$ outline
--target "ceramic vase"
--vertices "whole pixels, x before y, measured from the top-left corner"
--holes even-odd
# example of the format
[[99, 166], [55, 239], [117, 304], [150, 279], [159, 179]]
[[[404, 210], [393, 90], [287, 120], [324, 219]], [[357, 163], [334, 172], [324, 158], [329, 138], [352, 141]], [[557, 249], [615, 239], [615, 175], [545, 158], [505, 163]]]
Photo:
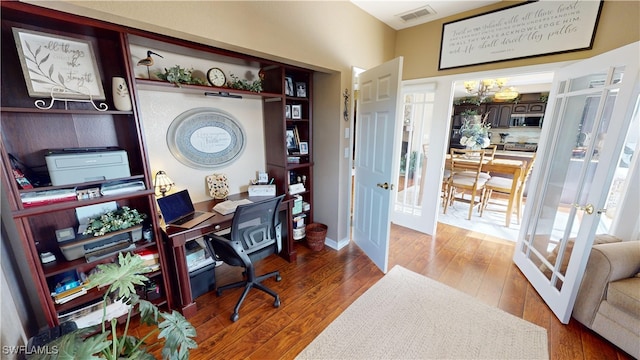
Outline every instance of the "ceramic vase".
[[127, 85], [123, 77], [113, 77], [112, 80], [113, 102], [116, 109], [122, 111], [132, 111], [132, 104]]

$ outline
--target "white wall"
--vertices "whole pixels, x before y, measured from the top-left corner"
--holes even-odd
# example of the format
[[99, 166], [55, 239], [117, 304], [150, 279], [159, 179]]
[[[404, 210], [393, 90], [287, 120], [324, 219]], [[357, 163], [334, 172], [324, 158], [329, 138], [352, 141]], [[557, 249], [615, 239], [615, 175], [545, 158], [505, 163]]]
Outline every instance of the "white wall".
[[[217, 173], [225, 173], [228, 177], [231, 194], [246, 191], [251, 179], [256, 179], [256, 173], [260, 170], [265, 170], [265, 152], [262, 107], [262, 101], [258, 99], [239, 99], [212, 97], [206, 97], [199, 93], [166, 92], [150, 90], [138, 90], [142, 122], [149, 155], [151, 170], [153, 174], [160, 170], [164, 170], [177, 185], [170, 192], [188, 189], [194, 202], [210, 199], [205, 184], [205, 176]], [[232, 115], [241, 125], [245, 132], [247, 140], [245, 149], [237, 160], [225, 167], [213, 169], [195, 169], [185, 165], [176, 159], [169, 150], [167, 143], [167, 130], [174, 119], [183, 112], [200, 107], [206, 107], [220, 109]]]

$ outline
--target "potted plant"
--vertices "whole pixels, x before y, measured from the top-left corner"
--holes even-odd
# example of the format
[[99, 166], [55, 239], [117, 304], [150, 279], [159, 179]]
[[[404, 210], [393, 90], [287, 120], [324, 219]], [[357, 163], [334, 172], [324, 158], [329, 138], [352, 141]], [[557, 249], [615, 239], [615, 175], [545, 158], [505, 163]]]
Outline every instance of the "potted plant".
[[164, 73], [157, 73], [158, 78], [162, 80], [167, 81], [177, 86], [177, 87], [181, 87], [181, 84], [198, 85], [205, 85], [204, 80], [192, 76], [193, 69], [185, 69], [178, 65], [167, 69], [166, 67]]
[[[181, 314], [175, 311], [168, 313], [160, 311], [156, 305], [139, 297], [136, 293], [135, 287], [144, 285], [148, 278], [142, 274], [150, 272], [139, 255], [119, 253], [118, 263], [97, 265], [98, 270], [89, 276], [87, 288], [109, 286], [103, 297], [103, 312], [101, 324], [89, 328], [79, 329], [64, 335], [48, 344], [48, 348], [58, 349], [54, 352], [35, 354], [27, 359], [107, 359], [111, 360], [126, 359], [155, 359], [151, 352], [162, 345], [162, 359], [189, 359], [189, 350], [197, 347], [195, 340], [196, 330]], [[106, 307], [110, 295], [115, 295], [129, 306], [124, 327], [119, 327], [118, 318], [106, 319]], [[140, 323], [155, 326], [153, 330], [147, 332], [139, 339], [128, 332], [131, 319], [138, 312], [140, 316]]]
[[135, 209], [132, 209], [126, 206], [124, 206], [115, 210], [107, 212], [96, 217], [89, 219], [87, 224], [87, 228], [83, 231], [83, 235], [91, 234], [96, 237], [104, 235], [110, 232], [127, 229], [142, 223], [146, 217], [146, 214], [140, 213]]

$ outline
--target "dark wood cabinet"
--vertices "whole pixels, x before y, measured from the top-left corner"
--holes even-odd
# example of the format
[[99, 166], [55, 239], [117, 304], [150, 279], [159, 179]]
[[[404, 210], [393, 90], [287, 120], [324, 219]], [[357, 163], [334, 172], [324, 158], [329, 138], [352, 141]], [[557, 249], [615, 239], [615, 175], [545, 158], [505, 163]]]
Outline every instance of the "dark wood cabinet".
[[[147, 215], [144, 227], [151, 229], [154, 235], [150, 241], [142, 240], [134, 241], [135, 250], [149, 250], [159, 254], [159, 269], [147, 275], [161, 290], [164, 295], [154, 301], [158, 306], [166, 305], [170, 307], [171, 289], [167, 280], [165, 251], [159, 236], [154, 196], [145, 145], [142, 139], [141, 126], [135, 106], [132, 111], [114, 111], [110, 80], [114, 76], [124, 77], [130, 85], [133, 80], [127, 55], [126, 38], [119, 28], [109, 24], [16, 2], [2, 2], [2, 91], [1, 114], [2, 136], [1, 146], [2, 170], [2, 185], [9, 201], [12, 217], [16, 225], [43, 311], [49, 326], [59, 325], [59, 315], [101, 299], [103, 293], [96, 289], [63, 304], [56, 304], [50, 293], [58, 276], [67, 272], [89, 273], [97, 264], [114, 261], [115, 253], [99, 260], [87, 260], [83, 257], [68, 262], [60, 249], [55, 230], [67, 228], [79, 229], [75, 208], [109, 202], [116, 202], [118, 207], [127, 206]], [[55, 101], [49, 110], [36, 109], [35, 98], [29, 97], [11, 28], [19, 28], [86, 41], [92, 46], [106, 99], [98, 101], [108, 105], [108, 111], [97, 111], [90, 103]], [[54, 186], [48, 181], [45, 153], [50, 149], [116, 147], [125, 150], [131, 175], [117, 180], [142, 181], [146, 190], [80, 200], [73, 198], [69, 201], [26, 207], [21, 197], [39, 191], [97, 188], [109, 181], [80, 181], [71, 184]], [[19, 187], [12, 173], [14, 158], [31, 171], [28, 176], [34, 188]], [[52, 252], [56, 258], [55, 262], [43, 264], [39, 254]], [[47, 104], [53, 99], [45, 99]]]
[[514, 104], [513, 107], [512, 111], [515, 115], [515, 113], [521, 114], [520, 113], [524, 114], [525, 113], [544, 113], [546, 109], [546, 103], [543, 103], [537, 102], [535, 103], [522, 103]]
[[509, 126], [512, 110], [512, 104], [487, 104], [485, 113], [488, 114], [486, 121], [490, 124], [492, 128], [505, 128]]

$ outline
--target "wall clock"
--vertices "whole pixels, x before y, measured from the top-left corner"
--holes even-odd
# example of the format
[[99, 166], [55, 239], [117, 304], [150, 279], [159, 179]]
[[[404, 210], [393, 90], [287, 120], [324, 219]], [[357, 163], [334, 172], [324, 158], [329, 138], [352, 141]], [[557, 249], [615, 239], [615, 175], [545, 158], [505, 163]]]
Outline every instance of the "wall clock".
[[210, 69], [207, 72], [207, 78], [210, 84], [217, 87], [221, 87], [225, 85], [226, 83], [226, 77], [224, 73], [221, 69], [215, 67]]
[[177, 116], [170, 125], [167, 132], [167, 143], [170, 151], [175, 158], [183, 164], [196, 169], [210, 169], [224, 167], [237, 160], [245, 148], [246, 138], [244, 130], [236, 119], [230, 114], [219, 109], [211, 108], [196, 108], [187, 111]]

